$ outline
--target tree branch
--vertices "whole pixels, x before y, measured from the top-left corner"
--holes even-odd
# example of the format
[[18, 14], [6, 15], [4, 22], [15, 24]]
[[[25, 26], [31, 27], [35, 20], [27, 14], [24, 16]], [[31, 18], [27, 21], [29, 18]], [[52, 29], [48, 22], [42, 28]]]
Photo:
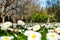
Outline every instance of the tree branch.
[[13, 8], [9, 9], [6, 13], [10, 12], [8, 11], [14, 10], [18, 13], [19, 12], [15, 9], [17, 8]]
[[15, 0], [6, 0], [6, 3], [5, 8], [11, 5]]

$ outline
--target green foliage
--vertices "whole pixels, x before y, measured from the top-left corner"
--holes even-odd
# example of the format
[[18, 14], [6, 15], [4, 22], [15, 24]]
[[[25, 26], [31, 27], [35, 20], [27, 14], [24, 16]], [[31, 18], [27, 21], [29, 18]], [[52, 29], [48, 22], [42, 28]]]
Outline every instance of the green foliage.
[[49, 15], [53, 15], [55, 16], [51, 18], [51, 22], [57, 21], [55, 22], [60, 22], [60, 1], [58, 0], [50, 0], [52, 1], [49, 0], [45, 3], [47, 3], [47, 7], [46, 8], [48, 14], [49, 12]]
[[60, 11], [59, 9], [56, 13], [55, 18], [56, 16], [57, 21], [59, 21], [60, 23]]
[[[8, 31], [7, 32], [0, 30], [0, 37], [3, 36], [10, 36], [10, 35], [14, 36], [14, 39], [12, 40], [27, 40], [27, 37], [23, 34], [17, 32], [16, 34], [16, 32]], [[17, 36], [16, 38], [14, 34], [18, 35]], [[8, 32], [9, 35], [7, 35]]]
[[17, 38], [12, 39], [15, 40], [27, 40], [27, 37], [25, 35], [21, 34], [18, 33]]
[[46, 22], [48, 17], [50, 17], [48, 15], [43, 13], [37, 12], [35, 12], [32, 17], [32, 20], [35, 22]]
[[54, 17], [49, 18], [51, 19], [50, 22], [56, 22], [58, 20]]

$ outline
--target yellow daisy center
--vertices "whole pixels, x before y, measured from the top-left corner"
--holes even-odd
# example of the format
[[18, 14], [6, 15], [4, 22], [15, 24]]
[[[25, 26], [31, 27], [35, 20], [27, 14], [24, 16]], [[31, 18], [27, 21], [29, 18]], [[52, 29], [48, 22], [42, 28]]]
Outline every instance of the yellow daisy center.
[[56, 36], [53, 34], [51, 34], [51, 38], [54, 38]]
[[8, 40], [8, 37], [5, 37], [4, 40]]
[[33, 34], [32, 37], [33, 39], [36, 38], [36, 34]]

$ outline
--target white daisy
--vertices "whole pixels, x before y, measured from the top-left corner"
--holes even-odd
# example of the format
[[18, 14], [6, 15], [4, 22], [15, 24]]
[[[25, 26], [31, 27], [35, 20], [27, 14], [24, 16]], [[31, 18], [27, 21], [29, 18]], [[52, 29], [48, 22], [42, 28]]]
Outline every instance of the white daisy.
[[60, 27], [59, 27], [54, 30], [58, 33], [60, 33]]
[[49, 23], [45, 25], [46, 28], [49, 29], [47, 28], [52, 28], [52, 25]]
[[60, 25], [60, 23], [55, 23], [54, 25], [59, 27]]
[[31, 30], [26, 30], [24, 34], [24, 35], [28, 36], [32, 34], [34, 32]]
[[41, 34], [38, 32], [33, 32], [29, 37], [28, 35], [28, 40], [41, 40]]
[[2, 25], [11, 26], [13, 24], [10, 22], [6, 22]]
[[8, 28], [7, 30], [14, 31], [12, 28]]
[[58, 39], [60, 39], [60, 34], [59, 36], [60, 31], [60, 27], [56, 28], [55, 30], [58, 34]]
[[11, 40], [15, 37], [11, 36], [2, 36], [1, 38], [0, 36], [0, 40]]
[[41, 24], [42, 27], [46, 25], [45, 24]]
[[55, 31], [51, 29], [52, 30], [48, 30], [48, 33], [53, 33]]
[[60, 35], [58, 35], [58, 39], [60, 39]]
[[4, 23], [3, 24], [1, 28], [3, 30], [5, 30], [13, 24], [10, 22], [6, 22]]
[[58, 35], [55, 33], [47, 33], [47, 40], [58, 40]]
[[30, 30], [34, 27], [27, 27], [28, 30]]
[[36, 31], [40, 29], [40, 25], [38, 24], [33, 26], [33, 31]]
[[18, 25], [25, 25], [25, 23], [23, 21], [19, 20], [17, 22]]

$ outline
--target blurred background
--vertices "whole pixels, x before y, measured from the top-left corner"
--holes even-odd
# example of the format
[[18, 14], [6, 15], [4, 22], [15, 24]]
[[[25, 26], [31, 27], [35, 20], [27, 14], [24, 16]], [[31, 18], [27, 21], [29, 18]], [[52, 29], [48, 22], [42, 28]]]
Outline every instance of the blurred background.
[[60, 0], [0, 0], [0, 23], [4, 22], [3, 23], [6, 21], [10, 21], [14, 23], [18, 22], [16, 21], [18, 20], [22, 20], [27, 23], [34, 23], [39, 22], [37, 23], [45, 22], [43, 23], [50, 22], [60, 22]]

